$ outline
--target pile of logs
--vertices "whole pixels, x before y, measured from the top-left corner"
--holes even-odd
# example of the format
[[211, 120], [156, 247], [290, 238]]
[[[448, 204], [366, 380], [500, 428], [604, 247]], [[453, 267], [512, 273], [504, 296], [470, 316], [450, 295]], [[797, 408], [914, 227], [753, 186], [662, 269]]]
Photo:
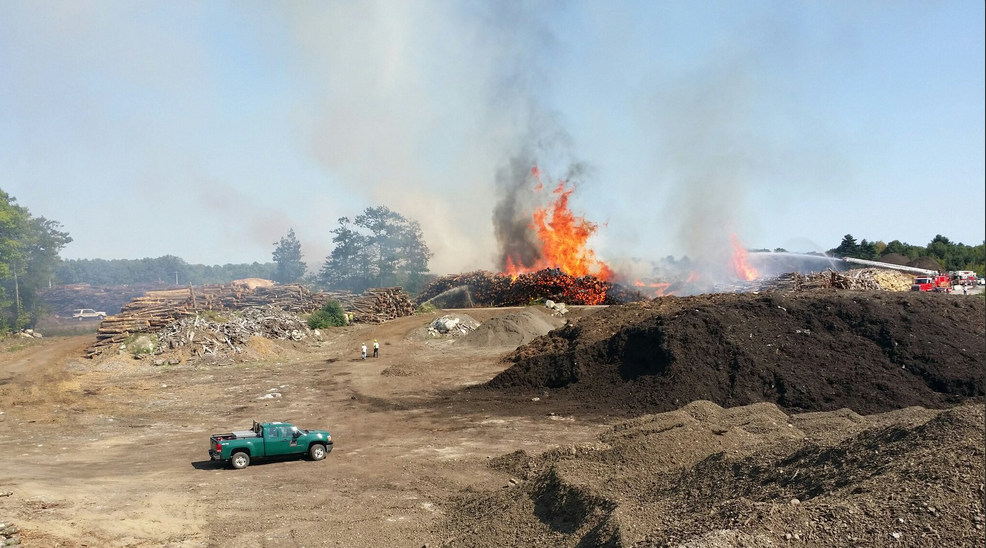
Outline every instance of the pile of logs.
[[345, 312], [352, 314], [352, 323], [380, 323], [401, 317], [414, 315], [416, 308], [406, 291], [399, 287], [391, 287], [387, 288], [370, 288], [358, 295], [350, 292], [342, 291], [335, 291], [320, 294], [324, 302], [331, 300], [335, 300], [339, 302]]
[[87, 351], [87, 358], [99, 355], [105, 347], [119, 344], [132, 334], [139, 333], [158, 332], [181, 319], [197, 317], [208, 311], [222, 312], [242, 310], [269, 305], [295, 314], [307, 314], [319, 309], [329, 300], [338, 300], [345, 311], [351, 314], [353, 323], [377, 323], [415, 314], [415, 307], [406, 292], [400, 287], [367, 289], [361, 296], [346, 292], [312, 292], [300, 284], [291, 284], [251, 288], [238, 285], [213, 285], [149, 291], [125, 304], [119, 314], [105, 318], [97, 331], [96, 341]]
[[439, 278], [426, 286], [416, 299], [421, 304], [434, 299], [436, 303], [441, 303], [439, 297], [450, 292], [460, 292], [464, 286], [468, 291], [468, 301], [475, 306], [519, 306], [542, 300], [549, 299], [577, 305], [618, 304], [646, 299], [639, 291], [601, 280], [593, 276], [574, 277], [558, 269], [544, 269], [536, 272], [522, 274], [515, 277], [505, 274], [486, 271], [476, 271]]
[[806, 274], [802, 274], [795, 272], [783, 274], [773, 279], [763, 280], [755, 290], [766, 291], [800, 291], [832, 288], [846, 290], [871, 291], [875, 290], [896, 291], [908, 291], [911, 284], [911, 277], [900, 272], [876, 268], [865, 268], [863, 269], [854, 269], [842, 272], [831, 270]]
[[272, 305], [296, 313], [309, 313], [322, 307], [326, 299], [324, 294], [311, 292], [303, 286], [296, 284], [288, 284], [269, 287], [260, 287], [252, 290], [241, 286], [223, 285], [210, 285], [177, 289], [147, 291], [143, 296], [135, 298], [123, 306], [119, 314], [105, 318], [97, 329], [96, 341], [87, 351], [87, 357], [93, 357], [101, 353], [103, 348], [123, 342], [129, 336], [135, 333], [156, 332], [182, 318], [193, 317], [207, 311], [224, 311], [239, 310], [254, 306]]

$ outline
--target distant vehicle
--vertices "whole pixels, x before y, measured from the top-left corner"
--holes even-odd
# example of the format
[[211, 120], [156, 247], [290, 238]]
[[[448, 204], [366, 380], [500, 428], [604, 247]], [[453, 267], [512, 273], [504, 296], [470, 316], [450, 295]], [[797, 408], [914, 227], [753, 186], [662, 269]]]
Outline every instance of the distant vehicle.
[[940, 275], [938, 276], [924, 276], [914, 278], [910, 291], [935, 292], [940, 292], [951, 293], [952, 290], [951, 279], [948, 275]]
[[211, 460], [229, 463], [235, 469], [247, 468], [253, 458], [298, 455], [307, 455], [314, 461], [322, 460], [332, 450], [333, 444], [330, 432], [320, 430], [304, 430], [286, 422], [255, 423], [250, 430], [211, 435], [209, 451]]
[[101, 311], [96, 311], [93, 309], [75, 309], [73, 312], [72, 318], [81, 321], [89, 319], [97, 319], [101, 320], [105, 318], [107, 314]]
[[949, 274], [951, 281], [953, 285], [976, 285], [980, 283], [974, 271], [951, 271]]

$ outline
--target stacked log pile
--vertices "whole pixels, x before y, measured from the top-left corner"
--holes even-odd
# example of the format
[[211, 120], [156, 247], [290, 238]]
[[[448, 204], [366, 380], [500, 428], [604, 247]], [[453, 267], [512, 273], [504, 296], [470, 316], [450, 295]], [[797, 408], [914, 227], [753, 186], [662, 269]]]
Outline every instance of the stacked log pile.
[[345, 311], [352, 314], [352, 322], [357, 323], [380, 323], [401, 317], [414, 315], [416, 308], [409, 296], [401, 287], [393, 287], [389, 288], [369, 288], [361, 295], [352, 297], [341, 303]]
[[421, 303], [429, 301], [445, 293], [466, 287], [471, 301], [476, 307], [493, 306], [519, 306], [547, 299], [578, 305], [615, 304], [646, 300], [640, 292], [623, 286], [603, 281], [593, 276], [573, 277], [557, 269], [544, 269], [514, 277], [504, 274], [485, 271], [476, 271], [439, 278], [425, 287], [416, 300]]

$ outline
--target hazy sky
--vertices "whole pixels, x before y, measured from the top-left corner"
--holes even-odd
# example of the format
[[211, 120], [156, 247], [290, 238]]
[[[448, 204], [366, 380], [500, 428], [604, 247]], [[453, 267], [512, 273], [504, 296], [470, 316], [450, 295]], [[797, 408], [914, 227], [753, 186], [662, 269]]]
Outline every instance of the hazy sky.
[[983, 243], [986, 223], [984, 2], [971, 0], [915, 2], [657, 2], [343, 1], [117, 2], [0, 0], [0, 187], [37, 215], [60, 221], [75, 240], [62, 253], [67, 258], [141, 258], [173, 254], [206, 265], [270, 260], [275, 242], [294, 227], [307, 262], [319, 265], [332, 247], [330, 233], [340, 216], [354, 216], [368, 206], [385, 205], [421, 223], [438, 274], [493, 266], [497, 255], [492, 223], [497, 175], [514, 158], [535, 157], [551, 178], [575, 162], [586, 168], [570, 202], [600, 227], [593, 241], [598, 258], [616, 264], [697, 253], [736, 234], [749, 247], [810, 251], [836, 247], [843, 236], [926, 245], [937, 233], [971, 245]]

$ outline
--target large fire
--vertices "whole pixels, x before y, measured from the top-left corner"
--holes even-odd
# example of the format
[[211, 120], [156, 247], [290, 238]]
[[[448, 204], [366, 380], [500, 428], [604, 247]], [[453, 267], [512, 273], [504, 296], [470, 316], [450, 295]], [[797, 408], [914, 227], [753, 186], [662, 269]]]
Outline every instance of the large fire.
[[735, 234], [730, 234], [730, 240], [733, 250], [732, 265], [736, 274], [739, 279], [747, 281], [753, 280], [759, 277], [757, 269], [748, 263], [748, 252], [738, 239]]
[[[552, 192], [556, 197], [548, 206], [537, 208], [533, 213], [530, 228], [536, 233], [539, 244], [540, 258], [533, 264], [523, 264], [511, 257], [506, 258], [505, 272], [514, 277], [527, 273], [556, 268], [573, 277], [579, 277], [591, 275], [601, 280], [611, 280], [614, 276], [613, 271], [603, 262], [596, 259], [594, 251], [587, 246], [587, 242], [597, 229], [597, 225], [587, 220], [582, 216], [576, 216], [569, 207], [569, 198], [575, 189], [566, 187], [566, 181], [562, 180]], [[539, 191], [543, 188], [540, 171], [536, 166], [530, 171], [537, 182], [534, 191]]]

